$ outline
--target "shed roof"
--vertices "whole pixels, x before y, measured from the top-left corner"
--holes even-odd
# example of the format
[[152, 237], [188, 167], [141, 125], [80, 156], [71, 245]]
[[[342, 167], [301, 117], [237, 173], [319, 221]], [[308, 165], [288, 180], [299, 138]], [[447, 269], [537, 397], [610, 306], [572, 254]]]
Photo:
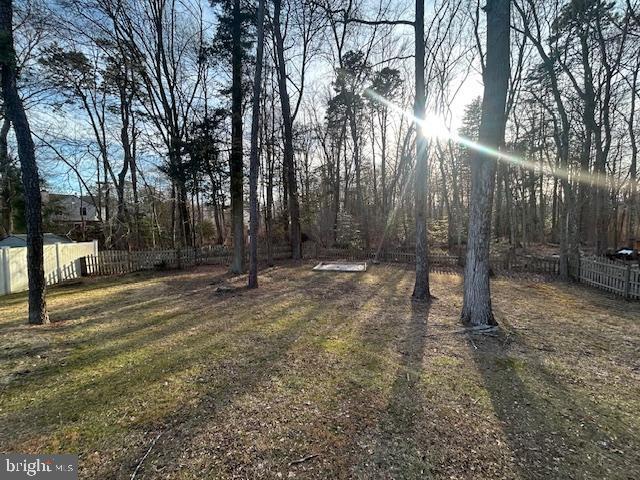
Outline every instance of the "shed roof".
[[[0, 241], [0, 247], [27, 247], [27, 234], [13, 234], [6, 237]], [[46, 233], [43, 235], [44, 245], [52, 245], [56, 243], [74, 243], [73, 241], [65, 237], [60, 236], [52, 233]]]

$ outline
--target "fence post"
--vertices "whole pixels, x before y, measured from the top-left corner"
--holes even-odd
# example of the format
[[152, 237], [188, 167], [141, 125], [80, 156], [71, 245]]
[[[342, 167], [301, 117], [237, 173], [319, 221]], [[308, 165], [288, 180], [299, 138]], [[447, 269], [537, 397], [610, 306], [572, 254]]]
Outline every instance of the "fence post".
[[93, 274], [99, 274], [99, 247], [98, 240], [94, 240], [92, 241], [93, 245], [93, 256], [95, 260], [95, 262], [91, 262], [91, 268], [87, 270], [89, 271], [86, 273]]
[[58, 283], [62, 282], [62, 273], [60, 257], [60, 243], [56, 241], [55, 245], [56, 261], [56, 265], [57, 281], [54, 283]]
[[631, 275], [631, 265], [628, 261], [627, 263], [625, 272], [624, 293], [624, 298], [628, 300], [630, 297]]
[[5, 292], [4, 293], [8, 295], [12, 293], [11, 288], [11, 283], [10, 260], [10, 247], [1, 247], [2, 256], [1, 254], [2, 260], [2, 265], [0, 265], [2, 269], [5, 281], [4, 283], [5, 289], [4, 287]]
[[571, 262], [569, 262], [569, 276], [571, 277], [573, 276], [574, 281], [580, 282], [582, 280], [581, 271], [582, 256], [578, 254], [577, 261], [577, 265], [575, 266], [576, 270], [572, 276], [571, 267]]
[[89, 261], [90, 256], [79, 257], [80, 273], [80, 277], [85, 277], [89, 275], [89, 265], [90, 259]]

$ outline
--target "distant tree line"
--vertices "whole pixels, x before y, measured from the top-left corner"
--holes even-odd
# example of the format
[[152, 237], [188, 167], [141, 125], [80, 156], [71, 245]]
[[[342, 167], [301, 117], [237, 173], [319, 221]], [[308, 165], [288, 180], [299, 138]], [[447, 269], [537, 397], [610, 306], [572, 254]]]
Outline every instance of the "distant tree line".
[[[266, 0], [263, 21], [259, 21], [260, 6], [246, 0], [212, 0], [209, 6], [195, 0], [14, 0], [15, 66], [17, 85], [31, 121], [40, 170], [56, 172], [47, 182], [92, 198], [98, 210], [99, 236], [106, 249], [189, 247], [222, 242], [234, 247], [233, 271], [244, 271], [248, 205], [256, 205], [254, 236], [267, 243], [289, 242], [293, 258], [300, 258], [302, 237], [324, 244], [383, 248], [389, 245], [414, 245], [425, 259], [430, 245], [486, 252], [495, 241], [512, 249], [547, 243], [558, 245], [564, 277], [575, 267], [581, 248], [600, 253], [639, 239], [637, 107], [640, 64], [640, 18], [637, 0], [515, 0], [507, 2], [464, 0], [388, 4], [377, 0]], [[0, 193], [2, 230], [11, 232], [21, 190], [5, 98], [0, 133]], [[248, 167], [252, 151], [257, 156], [253, 171]], [[257, 51], [264, 57], [256, 70]]]

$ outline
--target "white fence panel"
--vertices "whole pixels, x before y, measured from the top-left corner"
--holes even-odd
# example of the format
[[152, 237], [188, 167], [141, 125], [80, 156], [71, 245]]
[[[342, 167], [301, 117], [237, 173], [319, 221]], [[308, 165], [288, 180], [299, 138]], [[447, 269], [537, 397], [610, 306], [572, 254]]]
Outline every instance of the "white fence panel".
[[66, 244], [57, 244], [58, 249], [57, 253], [58, 259], [58, 265], [57, 269], [58, 273], [58, 282], [79, 278], [81, 275], [80, 258], [95, 254], [96, 250], [93, 242], [82, 242], [84, 243]]
[[[44, 246], [44, 259], [45, 279], [48, 286], [80, 277], [80, 258], [97, 254], [97, 242], [92, 242], [47, 245]], [[27, 253], [27, 247], [14, 247], [10, 248], [4, 248], [0, 254], [0, 295], [20, 292], [28, 290]]]
[[8, 277], [8, 263], [9, 247], [5, 248], [0, 248], [0, 295], [3, 295], [9, 292]]
[[8, 256], [5, 260], [8, 264], [8, 289], [7, 293], [14, 293], [28, 290], [27, 259], [27, 247], [13, 247], [8, 250]]
[[640, 268], [635, 264], [616, 261], [603, 257], [582, 257], [580, 260], [579, 281], [587, 285], [619, 295], [629, 299], [640, 299]]
[[[45, 277], [47, 285], [52, 285], [58, 283], [60, 280], [58, 269], [58, 258], [56, 250], [56, 245], [44, 245], [44, 261]], [[24, 255], [26, 261], [26, 248], [24, 248]], [[13, 290], [16, 291], [23, 291], [21, 290]], [[17, 250], [16, 248], [11, 250]]]

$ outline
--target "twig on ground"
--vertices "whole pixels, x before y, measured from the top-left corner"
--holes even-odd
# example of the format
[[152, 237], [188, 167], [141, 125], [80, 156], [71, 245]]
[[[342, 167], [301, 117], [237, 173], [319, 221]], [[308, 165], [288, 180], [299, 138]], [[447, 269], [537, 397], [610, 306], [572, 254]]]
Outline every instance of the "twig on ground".
[[289, 462], [288, 466], [291, 467], [291, 466], [300, 464], [317, 457], [320, 455], [318, 454], [312, 454], [307, 456], [306, 456], [297, 460], [292, 460], [294, 461]]
[[426, 337], [436, 337], [444, 335], [464, 334], [485, 335], [492, 336], [496, 337], [495, 333], [499, 328], [496, 326], [478, 326], [474, 327], [471, 327], [458, 330], [448, 331], [431, 334], [423, 335]]
[[134, 480], [143, 463], [148, 456], [163, 432], [160, 432], [154, 439], [146, 452], [137, 465], [135, 469], [130, 478], [130, 480]]
[[494, 333], [489, 332], [491, 331], [480, 331], [478, 332], [471, 332], [471, 334], [478, 335], [483, 335], [492, 337], [496, 338], [499, 336]]

